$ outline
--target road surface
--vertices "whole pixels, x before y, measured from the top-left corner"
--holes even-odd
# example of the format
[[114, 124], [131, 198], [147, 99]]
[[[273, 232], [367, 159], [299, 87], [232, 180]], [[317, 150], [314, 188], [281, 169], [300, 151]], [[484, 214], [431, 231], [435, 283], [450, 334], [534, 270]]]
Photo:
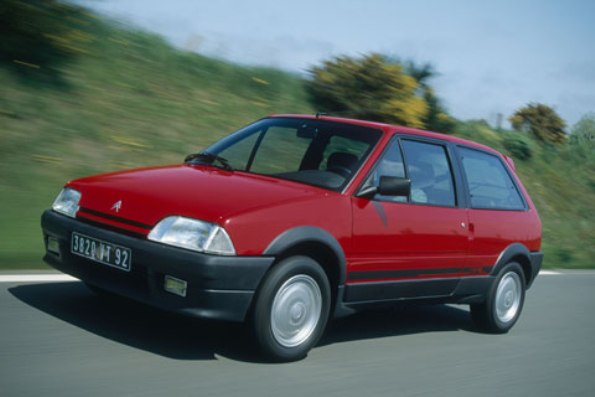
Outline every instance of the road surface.
[[540, 276], [529, 292], [521, 319], [508, 335], [487, 335], [476, 332], [465, 306], [422, 306], [364, 313], [334, 322], [319, 345], [301, 362], [286, 364], [262, 363], [240, 325], [196, 320], [177, 316], [125, 301], [107, 301], [92, 294], [82, 283], [74, 281], [17, 281], [4, 279], [0, 286], [0, 395], [5, 396], [262, 396], [483, 396], [595, 396], [595, 273], [586, 271]]

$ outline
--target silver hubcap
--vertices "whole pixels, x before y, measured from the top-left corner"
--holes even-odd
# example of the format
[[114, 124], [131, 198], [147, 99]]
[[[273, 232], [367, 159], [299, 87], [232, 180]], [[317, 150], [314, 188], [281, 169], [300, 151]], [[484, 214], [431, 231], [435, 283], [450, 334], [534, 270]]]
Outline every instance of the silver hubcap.
[[498, 285], [495, 302], [496, 308], [496, 314], [499, 320], [504, 323], [507, 323], [513, 320], [516, 316], [520, 308], [522, 291], [522, 286], [520, 276], [515, 272], [507, 272], [501, 279]]
[[305, 342], [313, 333], [320, 319], [322, 308], [322, 295], [319, 287], [315, 280], [311, 277], [306, 275], [296, 275], [287, 280], [278, 291], [274, 298], [271, 315], [271, 325], [273, 334], [277, 342], [285, 347], [295, 347]]

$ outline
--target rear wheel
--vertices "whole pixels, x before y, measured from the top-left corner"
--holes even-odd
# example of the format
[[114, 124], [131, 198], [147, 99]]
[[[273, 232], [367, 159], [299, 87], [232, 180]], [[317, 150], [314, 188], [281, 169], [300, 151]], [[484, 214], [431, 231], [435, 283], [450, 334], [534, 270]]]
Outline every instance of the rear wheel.
[[328, 320], [330, 308], [330, 286], [327, 276], [319, 264], [311, 258], [303, 256], [295, 256], [283, 260], [272, 269], [263, 282], [255, 301], [252, 319], [252, 323], [256, 339], [263, 353], [272, 360], [279, 361], [293, 361], [304, 357], [320, 338]]
[[476, 325], [485, 331], [495, 333], [506, 333], [515, 324], [519, 317], [523, 307], [525, 295], [525, 281], [524, 274], [520, 265], [515, 262], [511, 262], [504, 267], [500, 272], [496, 280], [490, 288], [485, 303], [471, 305], [471, 316]]

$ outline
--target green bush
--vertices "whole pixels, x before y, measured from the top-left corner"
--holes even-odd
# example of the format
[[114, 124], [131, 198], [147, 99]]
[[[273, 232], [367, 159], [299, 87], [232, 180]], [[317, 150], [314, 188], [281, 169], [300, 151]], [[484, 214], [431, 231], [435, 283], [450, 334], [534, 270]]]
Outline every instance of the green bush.
[[532, 103], [517, 110], [509, 119], [514, 129], [518, 131], [529, 132], [540, 141], [547, 143], [560, 144], [566, 142], [567, 135], [564, 130], [566, 124], [553, 108], [543, 104], [537, 103]]
[[405, 72], [400, 64], [392, 62], [384, 56], [377, 54], [371, 54], [355, 58], [346, 56], [338, 57], [328, 60], [310, 70], [310, 77], [307, 81], [306, 87], [310, 95], [312, 103], [317, 110], [351, 117], [383, 122], [392, 123], [421, 128], [425, 127], [424, 118], [428, 111], [428, 106], [424, 99], [416, 94], [419, 86], [416, 80]]
[[573, 126], [569, 139], [570, 144], [569, 147], [572, 156], [571, 161], [582, 167], [595, 167], [595, 113], [590, 113], [585, 115]]
[[532, 154], [531, 147], [526, 137], [519, 133], [506, 133], [503, 137], [503, 144], [506, 149], [513, 158], [520, 160], [525, 161], [531, 158]]

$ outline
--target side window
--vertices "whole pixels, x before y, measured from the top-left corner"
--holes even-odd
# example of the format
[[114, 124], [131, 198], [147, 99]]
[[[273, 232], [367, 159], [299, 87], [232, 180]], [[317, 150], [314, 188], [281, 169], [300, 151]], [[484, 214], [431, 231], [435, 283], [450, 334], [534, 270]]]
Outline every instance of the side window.
[[408, 175], [411, 180], [411, 203], [427, 204], [443, 206], [455, 206], [456, 202], [453, 178], [447, 153], [445, 147], [441, 145], [407, 140], [402, 141], [404, 154], [406, 159]]
[[[375, 168], [364, 184], [364, 187], [371, 186], [378, 186], [380, 178], [380, 176], [390, 176], [403, 178], [405, 177], [405, 173], [403, 161], [399, 145], [398, 140], [394, 139], [389, 145], [389, 146], [377, 163]], [[386, 196], [376, 194], [375, 199], [383, 201], [402, 202], [406, 202], [408, 198], [404, 197]]]
[[508, 209], [517, 210], [524, 209], [524, 203], [518, 191], [509, 174], [506, 170], [502, 162], [497, 156], [475, 150], [464, 148], [459, 148], [464, 172], [466, 177], [469, 190], [472, 208], [497, 209]]

